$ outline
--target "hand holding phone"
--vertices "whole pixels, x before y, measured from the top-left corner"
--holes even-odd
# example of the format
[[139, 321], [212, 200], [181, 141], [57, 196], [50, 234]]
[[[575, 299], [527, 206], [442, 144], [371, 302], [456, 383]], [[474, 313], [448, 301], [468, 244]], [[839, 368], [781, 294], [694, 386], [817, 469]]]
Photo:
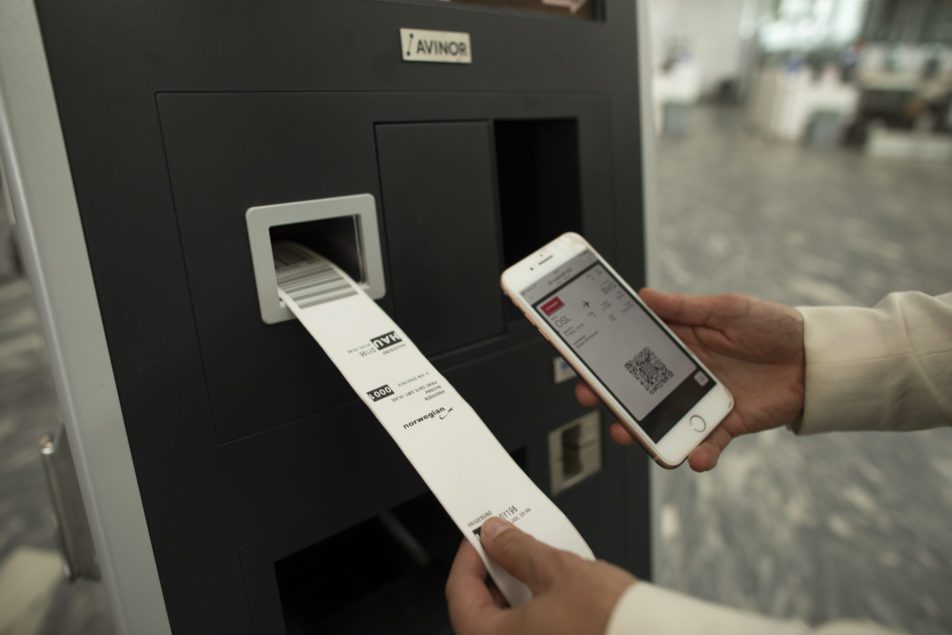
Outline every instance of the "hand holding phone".
[[[735, 398], [734, 409], [715, 430], [689, 455], [688, 462], [693, 470], [701, 472], [714, 468], [723, 450], [734, 437], [791, 424], [801, 415], [804, 407], [805, 377], [804, 332], [802, 315], [792, 307], [736, 293], [707, 296], [694, 296], [661, 292], [653, 289], [642, 289], [638, 295], [652, 311], [661, 318], [704, 364], [723, 380]], [[584, 406], [598, 405], [600, 401], [593, 391], [583, 384], [578, 384], [575, 395]], [[636, 441], [619, 422], [609, 428], [613, 440], [622, 444], [630, 444]]]
[[636, 294], [581, 236], [568, 232], [503, 272], [502, 289], [620, 420], [634, 439], [639, 441], [660, 465], [671, 468], [680, 464], [730, 412], [734, 401], [725, 387], [641, 301]]

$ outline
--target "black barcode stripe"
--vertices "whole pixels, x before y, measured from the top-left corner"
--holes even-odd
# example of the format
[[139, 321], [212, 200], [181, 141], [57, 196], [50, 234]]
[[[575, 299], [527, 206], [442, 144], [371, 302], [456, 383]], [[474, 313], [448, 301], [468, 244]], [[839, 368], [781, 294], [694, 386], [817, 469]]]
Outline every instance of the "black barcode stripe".
[[281, 281], [279, 284], [283, 289], [289, 292], [316, 286], [344, 282], [343, 278], [337, 275], [319, 274], [296, 280], [290, 283]]
[[276, 278], [279, 288], [295, 303], [303, 309], [352, 296], [358, 293], [340, 272], [327, 261], [312, 252], [293, 243], [283, 243], [274, 248], [274, 258], [276, 269]]
[[321, 267], [307, 266], [309, 267], [296, 268], [289, 270], [281, 271], [277, 272], [277, 278], [280, 282], [285, 283], [300, 279], [312, 275], [339, 275], [334, 270], [327, 266]]
[[325, 295], [337, 292], [338, 291], [351, 288], [345, 281], [343, 283], [336, 286], [322, 289], [306, 289], [296, 293], [287, 293], [291, 298], [297, 302], [317, 296]]
[[328, 267], [323, 267], [308, 266], [304, 267], [298, 267], [278, 273], [277, 279], [283, 283], [294, 282], [301, 279], [312, 276], [335, 276], [340, 277], [340, 274]]
[[301, 279], [290, 283], [279, 283], [279, 286], [289, 292], [332, 284], [346, 282], [341, 276], [329, 276], [324, 274], [320, 274]]
[[275, 251], [284, 254], [296, 256], [302, 260], [313, 260], [313, 254], [296, 243], [290, 242], [282, 242], [277, 245]]
[[330, 295], [320, 295], [306, 302], [298, 302], [298, 305], [302, 308], [308, 308], [343, 298], [352, 296], [358, 293], [352, 288], [348, 286], [346, 290], [336, 294]]
[[276, 250], [273, 254], [273, 259], [285, 267], [287, 267], [306, 262], [308, 261], [300, 254], [287, 251], [288, 250]]

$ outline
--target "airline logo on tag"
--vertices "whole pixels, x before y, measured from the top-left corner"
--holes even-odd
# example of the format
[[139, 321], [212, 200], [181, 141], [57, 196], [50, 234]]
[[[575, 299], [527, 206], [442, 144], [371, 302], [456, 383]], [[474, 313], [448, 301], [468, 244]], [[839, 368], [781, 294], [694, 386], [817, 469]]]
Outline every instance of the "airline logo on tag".
[[371, 338], [371, 342], [378, 351], [383, 350], [400, 343], [403, 341], [394, 331], [390, 331], [390, 332]]
[[557, 295], [540, 306], [541, 311], [548, 316], [550, 316], [556, 311], [564, 306], [563, 302], [562, 302]]
[[361, 357], [366, 357], [380, 353], [385, 355], [405, 347], [404, 339], [394, 331], [391, 331], [380, 335], [370, 338], [369, 342], [347, 350], [348, 354], [357, 354]]
[[437, 407], [426, 414], [416, 418], [403, 425], [403, 429], [408, 429], [414, 426], [435, 418], [442, 420], [446, 419], [453, 410], [452, 407], [448, 409], [444, 407]]

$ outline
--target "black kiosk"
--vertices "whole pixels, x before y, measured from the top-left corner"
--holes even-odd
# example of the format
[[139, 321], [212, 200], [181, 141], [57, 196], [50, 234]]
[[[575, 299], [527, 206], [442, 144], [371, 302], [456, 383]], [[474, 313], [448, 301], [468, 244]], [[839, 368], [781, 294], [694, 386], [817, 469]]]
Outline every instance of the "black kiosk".
[[361, 194], [372, 194], [380, 241], [366, 244], [354, 219], [318, 220], [271, 227], [271, 235], [334, 250], [354, 275], [366, 279], [368, 258], [378, 258], [383, 274], [378, 300], [481, 415], [506, 448], [573, 521], [599, 556], [650, 578], [648, 457], [641, 451], [608, 443], [606, 413], [590, 412], [575, 403], [573, 384], [549, 347], [501, 296], [497, 277], [506, 266], [565, 230], [582, 232], [632, 284], [644, 283], [641, 77], [637, 33], [642, 7], [626, 0], [132, 0], [120, 3], [11, 0], [4, 10], [6, 47], [23, 55], [1, 62], [7, 138], [4, 157], [28, 262], [47, 324], [63, 408], [103, 573], [122, 630], [139, 634], [448, 633], [442, 585], [460, 536], [396, 447], [296, 320], [263, 319], [245, 214], [252, 207]]

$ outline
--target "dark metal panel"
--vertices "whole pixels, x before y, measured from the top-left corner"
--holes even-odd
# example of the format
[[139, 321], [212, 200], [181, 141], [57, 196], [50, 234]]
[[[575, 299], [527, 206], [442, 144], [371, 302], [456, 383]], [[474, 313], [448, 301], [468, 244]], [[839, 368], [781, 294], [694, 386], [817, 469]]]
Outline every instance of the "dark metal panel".
[[388, 242], [392, 288], [396, 301], [396, 319], [425, 354], [440, 353], [504, 334], [502, 298], [498, 285], [501, 263], [493, 154], [489, 121], [377, 125], [376, 134]]
[[[468, 130], [478, 125], [480, 134], [456, 140], [455, 162], [416, 139], [394, 136], [389, 156], [379, 157], [397, 171], [383, 177], [391, 190], [379, 192], [374, 126], [388, 131], [435, 130], [434, 124], [376, 124], [381, 121], [453, 119], [472, 119], [478, 114], [533, 129], [555, 116], [570, 117], [573, 160], [568, 169], [532, 177], [539, 190], [565, 191], [563, 181], [574, 180], [577, 192], [570, 204], [592, 242], [609, 254], [614, 246], [610, 165], [598, 150], [611, 141], [603, 98], [569, 95], [528, 102], [518, 95], [453, 94], [281, 93], [170, 93], [157, 96], [175, 208], [216, 439], [227, 442], [356, 401], [335, 368], [295, 322], [266, 326], [259, 317], [243, 216], [248, 206], [366, 192], [376, 195], [383, 235], [398, 239], [398, 253], [387, 258], [389, 295], [380, 302], [427, 352], [442, 354], [437, 363], [446, 368], [501, 351], [522, 340], [522, 318], [511, 310], [508, 341], [491, 338], [505, 333], [498, 280], [502, 267], [493, 171], [495, 158], [487, 123], [450, 124]], [[552, 205], [526, 205], [523, 196], [507, 199], [501, 225], [525, 254], [561, 231], [580, 229], [578, 221], [566, 222]], [[518, 163], [499, 158], [499, 170], [506, 169], [508, 180], [524, 178], [529, 172]], [[431, 137], [436, 144], [446, 144], [450, 138], [444, 129]], [[561, 139], [563, 126], [543, 130]], [[514, 138], [496, 150], [511, 154]], [[544, 202], [551, 193], [530, 191]], [[393, 247], [383, 242], [385, 258]], [[425, 172], [434, 171], [430, 185]], [[434, 155], [419, 155], [427, 147]]]
[[340, 99], [284, 94], [165, 94], [158, 97], [173, 193], [207, 384], [217, 439], [223, 443], [356, 400], [338, 371], [296, 321], [270, 325], [262, 322], [256, 298], [244, 212], [252, 206], [362, 193], [374, 194], [379, 200], [372, 126], [362, 111], [348, 110]]

